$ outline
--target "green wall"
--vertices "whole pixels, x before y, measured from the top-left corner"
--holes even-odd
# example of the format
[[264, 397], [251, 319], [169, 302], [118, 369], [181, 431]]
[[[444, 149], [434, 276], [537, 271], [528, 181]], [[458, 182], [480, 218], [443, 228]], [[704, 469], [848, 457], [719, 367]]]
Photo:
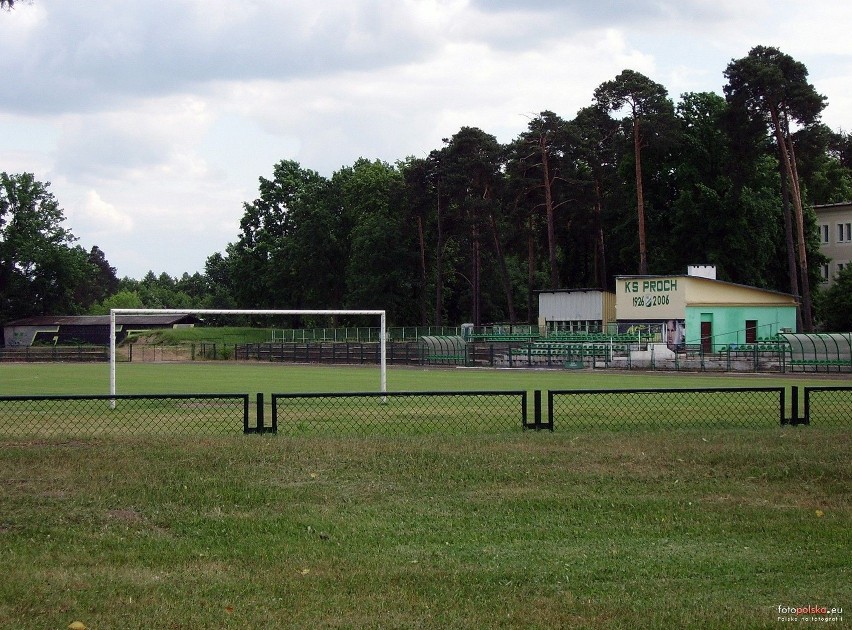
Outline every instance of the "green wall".
[[691, 307], [687, 306], [685, 316], [686, 344], [697, 345], [701, 343], [700, 334], [702, 320], [712, 320], [713, 350], [718, 350], [730, 344], [742, 344], [746, 342], [745, 333], [745, 321], [756, 320], [758, 326], [757, 337], [771, 337], [786, 328], [796, 332], [796, 306], [739, 306], [735, 307], [721, 306], [707, 306]]

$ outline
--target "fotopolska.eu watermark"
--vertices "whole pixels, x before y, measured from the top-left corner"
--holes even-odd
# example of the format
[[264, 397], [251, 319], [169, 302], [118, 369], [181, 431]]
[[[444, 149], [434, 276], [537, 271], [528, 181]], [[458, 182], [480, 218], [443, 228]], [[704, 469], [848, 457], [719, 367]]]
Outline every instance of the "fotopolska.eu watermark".
[[823, 623], [843, 623], [843, 608], [834, 606], [816, 605], [799, 606], [777, 605], [777, 622]]

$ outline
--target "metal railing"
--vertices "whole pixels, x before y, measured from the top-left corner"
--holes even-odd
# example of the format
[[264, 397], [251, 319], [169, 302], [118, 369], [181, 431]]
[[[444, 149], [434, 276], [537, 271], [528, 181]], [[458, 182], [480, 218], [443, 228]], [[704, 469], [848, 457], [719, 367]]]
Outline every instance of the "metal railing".
[[[365, 365], [378, 365], [380, 361], [380, 347], [378, 343], [351, 342], [321, 342], [287, 343], [279, 343], [238, 344], [226, 350], [226, 355], [237, 360], [290, 363], [306, 363], [348, 365], [354, 364]], [[404, 343], [389, 343], [386, 347], [386, 358], [389, 364], [417, 365], [422, 363], [423, 353], [418, 342], [406, 342]], [[207, 352], [205, 347], [205, 356], [210, 356]]]
[[[790, 345], [784, 342], [767, 341], [750, 344], [730, 344], [713, 351], [707, 350], [700, 345], [682, 346], [673, 351], [665, 345], [631, 341], [615, 335], [608, 341], [590, 342], [564, 341], [467, 341], [463, 350], [430, 351], [422, 341], [391, 341], [386, 344], [386, 358], [389, 365], [453, 366], [460, 365], [488, 367], [575, 369], [604, 369], [704, 372], [756, 372], [779, 373], [803, 372], [852, 373], [852, 359], [843, 355], [827, 359], [822, 355], [799, 354], [792, 358]], [[380, 361], [380, 343], [373, 341], [338, 341], [270, 342], [247, 344], [202, 342], [175, 346], [131, 344], [117, 348], [117, 361], [154, 362], [213, 360], [241, 360], [288, 363], [347, 364], [378, 365]], [[96, 346], [80, 347], [40, 347], [0, 350], [0, 361], [29, 362], [80, 362], [108, 360], [108, 348]]]

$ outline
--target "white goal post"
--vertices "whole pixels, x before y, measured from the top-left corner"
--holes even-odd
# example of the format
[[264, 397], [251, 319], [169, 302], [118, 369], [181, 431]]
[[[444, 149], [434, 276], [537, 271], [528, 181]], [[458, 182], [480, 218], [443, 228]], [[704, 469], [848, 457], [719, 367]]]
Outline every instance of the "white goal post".
[[380, 390], [383, 394], [387, 392], [386, 364], [386, 312], [382, 310], [295, 310], [261, 309], [248, 310], [232, 309], [110, 309], [110, 395], [116, 395], [116, 315], [261, 315], [325, 315], [329, 316], [346, 315], [375, 316], [380, 317]]

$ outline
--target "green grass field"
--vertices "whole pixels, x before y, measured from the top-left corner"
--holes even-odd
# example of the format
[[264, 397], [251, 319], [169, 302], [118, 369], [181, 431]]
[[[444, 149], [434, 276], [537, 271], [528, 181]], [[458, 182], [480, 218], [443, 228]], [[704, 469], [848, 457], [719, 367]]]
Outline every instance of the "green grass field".
[[[268, 436], [173, 437], [0, 438], [0, 621], [13, 628], [64, 628], [77, 619], [90, 628], [497, 628], [778, 627], [779, 606], [847, 607], [852, 599], [852, 461], [852, 429], [772, 426], [762, 429], [700, 429], [622, 433], [599, 431], [349, 438]], [[128, 365], [118, 365], [118, 393], [374, 391], [379, 387], [377, 369], [218, 364], [180, 365]], [[806, 385], [850, 382], [784, 377], [471, 370], [392, 370], [388, 386], [394, 391]], [[104, 365], [0, 365], [0, 394], [107, 393], [108, 375]]]
[[[542, 370], [469, 368], [427, 369], [390, 366], [388, 370], [388, 390], [393, 391], [584, 389], [775, 386], [808, 385], [851, 385], [852, 379], [847, 375], [819, 376], [796, 374], [787, 375], [602, 371]], [[360, 392], [379, 391], [380, 374], [377, 367], [303, 366], [229, 362], [183, 363], [118, 363], [116, 370], [117, 394], [186, 393], [229, 393]], [[0, 364], [0, 395], [79, 394], [109, 394], [109, 370], [107, 364]]]
[[[528, 391], [527, 419], [533, 418], [532, 390], [541, 390], [546, 405], [546, 392], [632, 388], [655, 389], [676, 388], [786, 387], [786, 419], [792, 416], [791, 388], [809, 384], [845, 384], [851, 381], [790, 375], [782, 376], [544, 370], [390, 368], [388, 372], [389, 392], [502, 391]], [[261, 363], [199, 362], [195, 363], [119, 363], [117, 367], [117, 394], [249, 394], [252, 418], [256, 417], [255, 393], [265, 394], [265, 418], [271, 418], [271, 394], [302, 393], [378, 392], [380, 384], [378, 367], [299, 366]], [[429, 427], [439, 427], [443, 433], [483, 432], [489, 425], [511, 431], [521, 427], [521, 405], [506, 398], [502, 403], [468, 397], [414, 398], [392, 397], [385, 401], [349, 398], [347, 402], [305, 399], [285, 401], [287, 413], [278, 426], [288, 432], [329, 435], [419, 433], [434, 431]], [[561, 429], [669, 427], [709, 426], [728, 427], [772, 426], [779, 422], [778, 395], [750, 393], [740, 395], [674, 394], [627, 396], [622, 394], [558, 397], [554, 421]], [[108, 367], [100, 364], [71, 364], [13, 365], [0, 365], [1, 394], [108, 394]], [[239, 429], [243, 423], [240, 407], [226, 415], [196, 413], [186, 402], [173, 403], [174, 427], [180, 422], [183, 434], [190, 425], [221, 427], [220, 433]], [[104, 404], [66, 403], [94, 433], [121, 434], [124, 421], [119, 413], [102, 414]], [[64, 422], [49, 421], [50, 411], [30, 413], [27, 406], [13, 420], [0, 418], [0, 433], [13, 424], [22, 436], [32, 427], [39, 436], [55, 434]], [[848, 405], [842, 400], [832, 408], [823, 405], [823, 424], [847, 425]], [[170, 423], [155, 417], [150, 432], [168, 434]], [[145, 432], [145, 422], [134, 423], [134, 433]], [[666, 416], [656, 412], [667, 408], [674, 410]]]

